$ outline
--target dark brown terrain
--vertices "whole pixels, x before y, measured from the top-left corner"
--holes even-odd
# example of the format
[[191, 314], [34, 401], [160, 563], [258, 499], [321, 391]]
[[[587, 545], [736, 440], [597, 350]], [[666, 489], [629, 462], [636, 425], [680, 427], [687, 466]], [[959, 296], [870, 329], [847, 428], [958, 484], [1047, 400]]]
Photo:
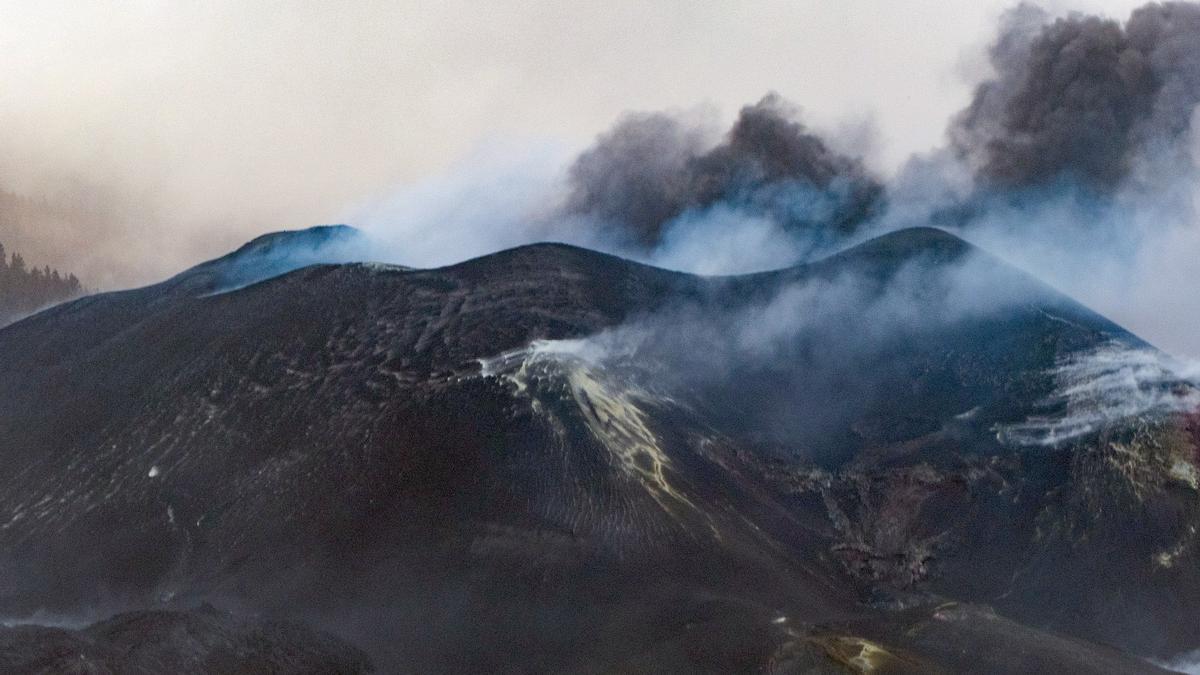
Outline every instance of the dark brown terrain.
[[[253, 621], [300, 621], [362, 648], [383, 672], [601, 670], [831, 672], [1155, 672], [1147, 658], [1169, 658], [1200, 646], [1198, 425], [1192, 384], [1172, 377], [1153, 348], [1103, 318], [942, 232], [924, 228], [893, 233], [814, 264], [742, 277], [694, 277], [564, 245], [531, 245], [432, 271], [366, 264], [317, 264], [326, 241], [348, 242], [352, 231], [328, 229], [270, 236], [153, 287], [74, 300], [0, 331], [0, 617], [101, 616], [135, 609], [169, 621], [217, 621], [190, 608], [209, 601], [244, 635]], [[19, 670], [84, 639], [98, 663], [121, 648], [95, 626], [78, 633], [26, 628], [0, 631], [0, 669]], [[334, 658], [349, 672], [367, 665], [345, 644], [298, 629], [263, 633], [275, 671]], [[166, 661], [182, 671], [237, 671], [227, 643], [210, 660]], [[983, 287], [964, 286], [955, 269], [986, 272]], [[171, 631], [153, 647], [156, 654], [182, 650]], [[1145, 377], [1122, 389], [1128, 368]]]

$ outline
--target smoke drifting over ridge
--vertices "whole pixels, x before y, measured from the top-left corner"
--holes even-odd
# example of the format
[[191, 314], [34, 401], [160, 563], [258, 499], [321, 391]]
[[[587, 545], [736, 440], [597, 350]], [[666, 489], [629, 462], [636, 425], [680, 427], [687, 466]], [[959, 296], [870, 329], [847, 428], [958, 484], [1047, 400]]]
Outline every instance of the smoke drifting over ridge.
[[1140, 6], [1124, 23], [1078, 14], [1055, 18], [1027, 4], [1010, 11], [989, 53], [995, 75], [977, 88], [970, 105], [953, 120], [949, 132], [951, 147], [940, 155], [911, 163], [890, 188], [894, 208], [888, 227], [928, 217], [1046, 280], [1171, 352], [1200, 356], [1200, 340], [1193, 329], [1200, 310], [1200, 170], [1197, 165], [1196, 109], [1200, 99], [1200, 4], [1168, 3]]
[[[752, 271], [792, 264], [898, 227], [932, 224], [945, 227], [1039, 276], [1170, 350], [1200, 354], [1189, 318], [1199, 316], [1200, 221], [1196, 214], [1194, 109], [1200, 97], [1200, 10], [1192, 3], [1147, 4], [1122, 21], [1079, 14], [1058, 17], [1026, 4], [1008, 13], [989, 52], [991, 72], [947, 126], [943, 115], [922, 121], [947, 132], [944, 146], [910, 161], [891, 177], [874, 152], [861, 156], [820, 110], [826, 103], [779, 81], [781, 92], [816, 113], [802, 115], [777, 94], [747, 106], [726, 126], [688, 113], [629, 113], [584, 150], [554, 129], [554, 141], [484, 145], [441, 174], [389, 190], [395, 179], [373, 153], [369, 161], [327, 162], [313, 181], [325, 183], [342, 208], [281, 178], [277, 165], [308, 171], [296, 158], [313, 152], [336, 161], [329, 137], [311, 151], [286, 144], [282, 132], [268, 134], [267, 162], [257, 144], [202, 156], [207, 164], [231, 167], [211, 185], [182, 163], [159, 173], [153, 160], [138, 164], [139, 183], [113, 167], [113, 157], [79, 164], [106, 178], [85, 191], [107, 204], [90, 223], [18, 224], [15, 245], [40, 260], [79, 271], [88, 285], [115, 288], [128, 280], [149, 281], [236, 246], [262, 231], [341, 221], [364, 228], [375, 245], [368, 257], [417, 266], [445, 264], [500, 248], [541, 240], [567, 241], [682, 270], [712, 274]], [[312, 102], [321, 82], [346, 80], [324, 50], [292, 52], [283, 41], [270, 44], [291, 58], [268, 63], [238, 83], [288, 82], [275, 67], [314, 62], [302, 105], [295, 107], [293, 126], [324, 129], [334, 113]], [[361, 16], [327, 21], [320, 29], [288, 19], [278, 33], [301, 36], [307, 45], [325, 29], [331, 39], [377, 40], [387, 32], [360, 34]], [[39, 181], [14, 182], [15, 166], [38, 154], [27, 148], [0, 161], [0, 184], [24, 194]], [[295, 104], [292, 90], [256, 94], [258, 121], [224, 118], [231, 133], [257, 127], [274, 97]], [[380, 119], [408, 111], [337, 87], [333, 92]], [[163, 120], [189, 127], [205, 110], [188, 98], [189, 111], [147, 107]], [[344, 152], [353, 156], [381, 143], [408, 152], [394, 137], [359, 134]], [[880, 96], [862, 78], [846, 75], [837, 86], [872, 92], [874, 105], [903, 108], [905, 102]], [[771, 89], [758, 69], [745, 75], [756, 90], [739, 93], [744, 101]], [[244, 52], [221, 49], [202, 58], [242, 65]], [[150, 158], [167, 132], [159, 128], [139, 149]], [[136, 272], [112, 272], [111, 262], [122, 256], [142, 267]], [[239, 197], [224, 202], [210, 198], [235, 183]], [[438, 102], [451, 115], [473, 101]], [[218, 147], [211, 132], [197, 139], [197, 146]], [[188, 16], [209, 32], [220, 23]], [[922, 10], [911, 6], [902, 12], [916, 22]], [[138, 128], [138, 118], [120, 117], [123, 126]], [[24, 242], [45, 241], [56, 255]], [[205, 79], [203, 92], [221, 92]], [[164, 246], [165, 233], [182, 242]]]
[[[756, 271], [809, 259], [892, 229], [932, 224], [950, 230], [1030, 272], [1172, 352], [1200, 356], [1200, 339], [1191, 327], [1200, 313], [1200, 182], [1193, 125], [1200, 96], [1200, 4], [1174, 3], [1141, 6], [1124, 22], [1080, 14], [1057, 17], [1028, 4], [1009, 11], [988, 53], [992, 71], [948, 126], [946, 147], [912, 159], [891, 179], [871, 175], [867, 159], [834, 150], [848, 145], [835, 135], [820, 135], [802, 124], [797, 111], [776, 94], [744, 108], [725, 134], [694, 114], [630, 113], [576, 157], [558, 155], [559, 168], [530, 174], [527, 203], [489, 201], [500, 209], [474, 208], [479, 220], [453, 219], [475, 249], [479, 240], [494, 241], [489, 222], [502, 222], [505, 245], [550, 238], [595, 247], [675, 269], [712, 274]], [[476, 174], [477, 190], [458, 184], [446, 211], [461, 217], [463, 199], [492, 192], [495, 179]], [[388, 208], [362, 220], [389, 229]], [[437, 262], [450, 262], [455, 255], [440, 250]], [[423, 263], [399, 251], [401, 262]]]
[[[501, 0], [484, 7], [463, 0], [293, 4], [284, 11], [275, 2], [123, 3], [51, 1], [7, 4], [0, 39], [6, 66], [0, 70], [0, 189], [58, 206], [90, 201], [85, 218], [47, 216], [17, 225], [0, 217], [0, 241], [38, 261], [77, 272], [88, 286], [111, 289], [152, 282], [234, 248], [265, 232], [343, 221], [362, 201], [443, 170], [482, 139], [544, 137], [577, 149], [626, 109], [674, 109], [706, 101], [727, 112], [775, 87], [809, 107], [811, 123], [828, 124], [863, 110], [865, 101], [887, 100], [902, 72], [923, 95], [897, 101], [879, 121], [890, 140], [888, 164], [936, 142], [936, 124], [957, 106], [965, 87], [939, 79], [956, 53], [981, 40], [1001, 0], [954, 8], [880, 6], [871, 0], [756, 4], [736, 7], [688, 2], [572, 4]], [[907, 25], [936, 12], [940, 19], [920, 44], [904, 44]], [[894, 46], [885, 56], [861, 47], [881, 43]], [[780, 65], [824, 63], [797, 71]]]
[[597, 227], [615, 229], [618, 237], [649, 248], [659, 245], [670, 222], [688, 211], [698, 211], [720, 203], [754, 216], [768, 216], [789, 233], [829, 230], [838, 235], [850, 234], [879, 208], [883, 190], [881, 182], [867, 174], [860, 160], [838, 154], [797, 120], [797, 111], [774, 92], [753, 105], [745, 106], [723, 140], [706, 146], [703, 129], [687, 127], [682, 120], [663, 114], [630, 115], [604, 134], [571, 165], [567, 211], [593, 219]]

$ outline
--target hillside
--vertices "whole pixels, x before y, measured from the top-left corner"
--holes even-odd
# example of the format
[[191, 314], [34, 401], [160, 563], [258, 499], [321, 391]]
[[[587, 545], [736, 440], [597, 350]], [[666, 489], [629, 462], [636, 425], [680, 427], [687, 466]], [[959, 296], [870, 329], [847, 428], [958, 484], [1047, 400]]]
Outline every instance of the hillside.
[[[356, 263], [326, 264], [324, 240], [353, 237], [343, 230], [280, 234], [154, 286], [78, 299], [0, 330], [0, 593], [0, 615], [22, 616], [214, 605], [311, 623], [363, 647], [385, 671], [471, 668], [716, 670], [930, 670], [1154, 671], [1141, 657], [1167, 657], [1200, 645], [1200, 597], [1195, 388], [1172, 375], [1164, 356], [1111, 322], [942, 231], [919, 228], [886, 235], [817, 263], [741, 277], [694, 277], [566, 245], [529, 245], [432, 271]], [[1140, 375], [1130, 389], [1112, 380], [1132, 363]]]

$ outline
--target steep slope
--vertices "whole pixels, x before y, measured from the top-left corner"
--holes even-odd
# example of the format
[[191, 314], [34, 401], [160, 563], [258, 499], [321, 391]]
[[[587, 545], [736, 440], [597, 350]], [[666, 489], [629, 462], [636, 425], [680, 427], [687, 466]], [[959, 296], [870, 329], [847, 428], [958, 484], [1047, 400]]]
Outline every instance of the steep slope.
[[[560, 244], [528, 246], [433, 271], [363, 264], [315, 265], [262, 281], [293, 264], [257, 266], [254, 256], [291, 260], [285, 240], [270, 240], [152, 287], [77, 300], [0, 331], [0, 577], [0, 614], [94, 612], [201, 601], [309, 620], [362, 644], [388, 670], [520, 665], [535, 669], [636, 667], [676, 669], [849, 668], [889, 664], [901, 670], [961, 669], [963, 656], [937, 648], [938, 640], [971, 640], [979, 663], [1000, 669], [1015, 649], [1029, 668], [1131, 671], [1142, 663], [1082, 640], [1110, 643], [1142, 655], [1167, 655], [1200, 645], [1199, 596], [1194, 535], [1198, 512], [1193, 388], [1164, 371], [1123, 393], [1103, 378], [1136, 358], [1153, 371], [1158, 355], [1117, 326], [941, 232], [925, 229], [892, 234], [812, 265], [743, 277], [695, 278]], [[1007, 620], [980, 609], [948, 609], [954, 601], [994, 606]]]

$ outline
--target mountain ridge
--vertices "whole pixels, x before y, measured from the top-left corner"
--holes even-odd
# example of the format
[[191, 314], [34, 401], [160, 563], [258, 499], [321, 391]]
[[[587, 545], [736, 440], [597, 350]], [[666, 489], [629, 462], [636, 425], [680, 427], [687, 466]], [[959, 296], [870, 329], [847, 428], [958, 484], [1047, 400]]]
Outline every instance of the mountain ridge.
[[[905, 670], [960, 669], [970, 665], [913, 637], [963, 629], [993, 661], [1017, 644], [1041, 667], [1138, 670], [1137, 662], [1086, 642], [1110, 642], [1136, 654], [1164, 656], [1192, 647], [1200, 635], [1169, 617], [1198, 611], [1178, 589], [1200, 588], [1195, 568], [1196, 488], [1181, 477], [1197, 460], [1184, 413], [1154, 409], [1047, 449], [1007, 444], [996, 429], [1074, 410], [1039, 407], [1060, 389], [1060, 364], [1113, 346], [1139, 353], [1144, 344], [1116, 325], [940, 231], [891, 234], [812, 265], [736, 277], [695, 277], [557, 243], [525, 246], [430, 271], [316, 263], [218, 295], [206, 283], [161, 285], [80, 300], [0, 330], [0, 457], [11, 469], [0, 500], [0, 613], [185, 606], [206, 601], [312, 622], [362, 646], [386, 669], [494, 667], [535, 662], [548, 669], [632, 667], [742, 669], [785, 661], [799, 668], [834, 668], [869, 656]], [[962, 265], [981, 265], [1004, 292], [983, 303], [954, 276]], [[1045, 627], [1083, 646], [1043, 639]], [[1128, 540], [1120, 557], [1105, 546], [1116, 538]]]

